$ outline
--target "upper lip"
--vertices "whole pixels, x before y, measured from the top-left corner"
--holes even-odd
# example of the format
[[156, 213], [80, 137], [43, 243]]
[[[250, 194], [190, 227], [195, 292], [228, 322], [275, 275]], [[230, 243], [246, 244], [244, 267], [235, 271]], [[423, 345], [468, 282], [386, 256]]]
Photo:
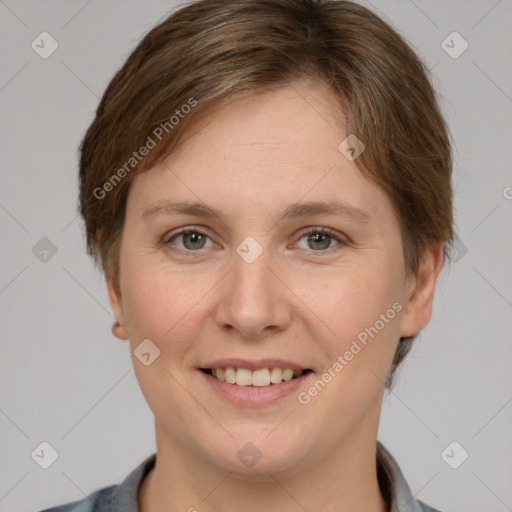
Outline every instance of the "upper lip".
[[199, 368], [208, 369], [233, 367], [234, 368], [244, 368], [252, 370], [256, 370], [264, 368], [287, 368], [295, 370], [305, 370], [309, 368], [294, 362], [280, 359], [272, 358], [259, 359], [255, 360], [250, 360], [238, 358], [230, 358], [228, 359], [218, 359], [203, 365]]

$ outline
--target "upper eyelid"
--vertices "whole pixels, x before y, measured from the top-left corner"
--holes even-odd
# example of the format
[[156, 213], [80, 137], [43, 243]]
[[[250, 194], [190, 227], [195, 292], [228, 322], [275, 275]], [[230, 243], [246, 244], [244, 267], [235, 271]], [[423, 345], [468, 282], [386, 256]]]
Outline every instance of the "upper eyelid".
[[176, 230], [171, 230], [164, 235], [163, 240], [164, 242], [168, 242], [177, 236], [191, 232], [196, 232], [203, 235], [207, 236], [211, 239], [208, 228], [201, 226], [189, 226], [181, 228], [177, 228], [177, 231], [171, 235], [171, 231], [175, 231]]

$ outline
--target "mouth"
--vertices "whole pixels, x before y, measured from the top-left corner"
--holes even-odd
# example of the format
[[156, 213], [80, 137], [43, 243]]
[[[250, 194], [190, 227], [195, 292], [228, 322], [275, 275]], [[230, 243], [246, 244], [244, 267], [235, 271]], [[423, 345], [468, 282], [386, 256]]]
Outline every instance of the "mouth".
[[266, 367], [253, 370], [241, 367], [231, 367], [206, 368], [199, 368], [202, 372], [221, 382], [241, 387], [268, 387], [276, 386], [282, 383], [298, 379], [312, 372], [312, 369], [299, 369], [275, 367]]

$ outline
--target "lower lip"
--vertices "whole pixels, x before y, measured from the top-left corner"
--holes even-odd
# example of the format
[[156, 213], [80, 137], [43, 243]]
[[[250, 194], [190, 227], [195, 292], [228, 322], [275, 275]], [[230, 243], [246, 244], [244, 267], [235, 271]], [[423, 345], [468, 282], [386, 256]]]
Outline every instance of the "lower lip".
[[272, 384], [268, 386], [240, 386], [222, 381], [200, 370], [199, 371], [213, 390], [236, 405], [243, 406], [257, 406], [266, 405], [276, 401], [286, 396], [292, 395], [304, 382], [309, 377], [314, 374], [312, 372], [306, 373], [288, 381], [283, 381], [278, 384]]

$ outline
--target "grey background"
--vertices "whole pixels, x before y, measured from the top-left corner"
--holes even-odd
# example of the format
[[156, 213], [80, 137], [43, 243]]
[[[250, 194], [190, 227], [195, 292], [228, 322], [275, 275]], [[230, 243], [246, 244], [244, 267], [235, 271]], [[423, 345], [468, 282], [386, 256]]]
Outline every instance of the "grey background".
[[[77, 499], [100, 487], [120, 481], [154, 449], [153, 419], [135, 380], [127, 345], [113, 337], [110, 331], [112, 320], [103, 280], [84, 250], [81, 222], [76, 213], [77, 175], [77, 148], [105, 86], [144, 32], [176, 6], [172, 1], [54, 1], [0, 0], [0, 163], [0, 214], [2, 247], [0, 273], [1, 336], [0, 361], [0, 511], [26, 512]], [[512, 390], [510, 329], [512, 325], [512, 199], [511, 145], [512, 137], [512, 0], [450, 1], [396, 0], [370, 3], [407, 37], [430, 67], [455, 139], [455, 200], [460, 259], [440, 275], [433, 318], [400, 371], [394, 390], [385, 398], [379, 438], [396, 457], [416, 496], [444, 512], [500, 512], [512, 509]], [[48, 441], [60, 454], [54, 464], [44, 471], [30, 456], [41, 441]], [[455, 440], [470, 454], [458, 470], [447, 466], [440, 453]], [[48, 31], [60, 46], [48, 59], [42, 59], [30, 46], [42, 31]], [[469, 43], [469, 48], [455, 60], [440, 45], [455, 30]], [[50, 239], [58, 251], [41, 262], [31, 250], [42, 237]]]

